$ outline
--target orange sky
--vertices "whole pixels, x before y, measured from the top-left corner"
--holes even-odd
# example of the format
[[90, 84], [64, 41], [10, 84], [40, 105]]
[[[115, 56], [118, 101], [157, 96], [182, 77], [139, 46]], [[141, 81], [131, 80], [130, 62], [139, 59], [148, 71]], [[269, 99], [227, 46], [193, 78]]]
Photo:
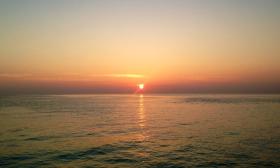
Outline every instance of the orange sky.
[[1, 37], [0, 42], [0, 93], [65, 93], [118, 92], [133, 93], [139, 83], [146, 83], [146, 92], [220, 92], [264, 92], [275, 93], [280, 91], [280, 37], [279, 30], [280, 2], [271, 0], [265, 1], [254, 0], [240, 1], [215, 0], [207, 2], [199, 0], [188, 1], [178, 0], [151, 0], [135, 1], [131, 0], [77, 1], [24, 1], [0, 2]]

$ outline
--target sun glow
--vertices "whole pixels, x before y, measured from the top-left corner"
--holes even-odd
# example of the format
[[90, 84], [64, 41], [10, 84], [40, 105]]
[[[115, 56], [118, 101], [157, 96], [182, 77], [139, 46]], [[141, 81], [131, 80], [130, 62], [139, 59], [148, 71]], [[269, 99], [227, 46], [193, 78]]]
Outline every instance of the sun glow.
[[139, 90], [143, 90], [144, 88], [144, 84], [138, 84], [138, 86]]

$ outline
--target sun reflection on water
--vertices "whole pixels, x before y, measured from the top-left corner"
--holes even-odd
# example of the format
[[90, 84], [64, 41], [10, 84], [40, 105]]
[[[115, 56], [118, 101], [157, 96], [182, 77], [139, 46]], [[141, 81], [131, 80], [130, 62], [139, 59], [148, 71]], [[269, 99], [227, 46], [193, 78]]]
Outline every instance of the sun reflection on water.
[[139, 118], [139, 122], [138, 122], [140, 127], [143, 128], [145, 127], [145, 114], [144, 103], [144, 99], [142, 93], [139, 97], [139, 113], [138, 111]]
[[141, 140], [144, 141], [147, 137], [148, 139], [148, 136], [146, 132], [146, 114], [144, 104], [144, 97], [142, 93], [141, 95], [139, 95], [138, 113], [138, 124], [141, 130], [141, 134], [139, 135]]

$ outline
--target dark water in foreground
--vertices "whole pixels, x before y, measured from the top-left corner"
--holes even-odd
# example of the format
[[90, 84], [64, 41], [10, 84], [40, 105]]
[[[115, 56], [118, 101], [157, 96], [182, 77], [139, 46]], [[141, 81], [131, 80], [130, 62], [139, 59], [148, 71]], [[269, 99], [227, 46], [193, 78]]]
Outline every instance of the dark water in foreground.
[[280, 167], [280, 95], [262, 95], [59, 95], [50, 95], [46, 96], [24, 96], [0, 97], [0, 167], [135, 167], [166, 167], [170, 168], [177, 167]]

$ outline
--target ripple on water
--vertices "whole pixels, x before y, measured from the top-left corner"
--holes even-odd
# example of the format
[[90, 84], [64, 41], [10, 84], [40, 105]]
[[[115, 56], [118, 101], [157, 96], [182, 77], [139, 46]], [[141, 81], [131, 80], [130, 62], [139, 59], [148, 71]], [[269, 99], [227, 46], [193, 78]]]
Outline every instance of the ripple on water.
[[230, 97], [209, 97], [206, 96], [202, 97], [189, 97], [184, 99], [184, 102], [187, 103], [208, 103], [227, 104], [252, 104], [269, 103], [276, 103], [276, 104], [280, 103], [280, 98], [278, 97], [246, 97], [242, 96]]
[[[87, 159], [98, 156], [103, 155], [109, 155], [115, 153], [119, 153], [122, 151], [129, 150], [133, 148], [141, 148], [141, 146], [140, 146], [135, 143], [120, 143], [116, 144], [108, 144], [97, 147], [89, 148], [91, 149], [79, 150], [73, 151], [63, 152], [63, 154], [60, 154], [52, 158], [57, 161], [67, 161], [74, 160]], [[122, 159], [122, 158], [114, 158], [106, 160], [111, 163], [114, 159], [117, 160], [121, 161]], [[124, 162], [126, 159], [123, 159]]]

